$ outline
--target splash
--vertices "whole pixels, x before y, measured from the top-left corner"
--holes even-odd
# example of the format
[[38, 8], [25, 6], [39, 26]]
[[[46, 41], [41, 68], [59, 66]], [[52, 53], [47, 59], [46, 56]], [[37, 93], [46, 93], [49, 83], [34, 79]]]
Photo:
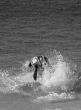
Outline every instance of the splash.
[[75, 66], [76, 68], [75, 64], [73, 68], [70, 63], [66, 62], [61, 54], [55, 50], [54, 54], [53, 55], [50, 59], [50, 67], [46, 67], [46, 68], [42, 74], [42, 79], [41, 77], [40, 83], [42, 84], [43, 88], [52, 89], [56, 89], [60, 88], [62, 90], [67, 91], [72, 89], [72, 86], [73, 88], [75, 84], [78, 79], [78, 75], [75, 70], [76, 69]]
[[[32, 75], [33, 77], [33, 74], [34, 68], [30, 69], [28, 66], [29, 61], [27, 60], [26, 59], [25, 63], [22, 63], [22, 67], [20, 69], [19, 74], [15, 75], [10, 75], [9, 71], [0, 71], [0, 91], [6, 93], [20, 93], [24, 95], [29, 95], [27, 94], [34, 95], [37, 100], [43, 99], [50, 100], [55, 100], [60, 99], [58, 100], [67, 99], [71, 99], [75, 98], [75, 95], [73, 94], [71, 94], [71, 92], [75, 87], [76, 83], [78, 80], [78, 73], [76, 72], [77, 70], [77, 66], [73, 63], [69, 61], [66, 60], [61, 54], [61, 53], [55, 50], [47, 57], [49, 57], [50, 67], [46, 66], [43, 72], [42, 71], [40, 75], [40, 70], [38, 73], [38, 77], [37, 81], [34, 81]], [[13, 70], [10, 71], [13, 72]], [[69, 94], [66, 93], [69, 92]]]

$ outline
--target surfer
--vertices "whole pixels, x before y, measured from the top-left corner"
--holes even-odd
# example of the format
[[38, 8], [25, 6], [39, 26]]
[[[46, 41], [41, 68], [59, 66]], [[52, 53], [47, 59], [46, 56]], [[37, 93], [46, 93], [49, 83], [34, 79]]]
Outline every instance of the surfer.
[[38, 69], [40, 69], [44, 70], [44, 66], [47, 65], [49, 65], [49, 62], [47, 57], [43, 56], [35, 56], [37, 57], [33, 57], [29, 63], [30, 64], [28, 65], [31, 69], [32, 65], [35, 69], [33, 76], [34, 80], [37, 80], [37, 75]]

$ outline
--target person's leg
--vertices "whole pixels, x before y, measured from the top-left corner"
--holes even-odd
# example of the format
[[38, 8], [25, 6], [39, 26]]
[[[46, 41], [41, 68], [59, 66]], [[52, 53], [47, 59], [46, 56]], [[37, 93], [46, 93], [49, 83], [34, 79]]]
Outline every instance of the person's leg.
[[35, 65], [35, 70], [33, 76], [34, 80], [37, 80], [37, 77], [38, 65]]

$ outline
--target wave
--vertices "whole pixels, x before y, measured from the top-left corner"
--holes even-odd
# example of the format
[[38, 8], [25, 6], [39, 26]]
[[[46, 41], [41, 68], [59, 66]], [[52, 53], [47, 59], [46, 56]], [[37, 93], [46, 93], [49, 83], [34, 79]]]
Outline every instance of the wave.
[[40, 103], [38, 102], [49, 101], [47, 102], [51, 101], [55, 102], [58, 101], [62, 101], [69, 100], [73, 100], [77, 98], [75, 94], [74, 93], [74, 92], [69, 93], [65, 93], [65, 92], [60, 94], [56, 93], [52, 92], [54, 93], [49, 93], [48, 95], [44, 96], [37, 97], [34, 101], [34, 102], [38, 103], [36, 102]]
[[39, 71], [38, 76], [38, 77], [37, 81], [34, 81], [32, 75], [33, 77], [33, 69], [28, 68], [28, 66], [29, 60], [26, 60], [23, 64], [22, 62], [22, 67], [20, 69], [19, 74], [15, 75], [10, 75], [10, 72], [13, 73], [13, 68], [11, 71], [5, 70], [0, 70], [0, 91], [4, 93], [20, 93], [24, 95], [28, 95], [32, 96], [38, 100], [56, 100], [69, 99], [73, 99], [75, 98], [74, 91], [76, 87], [74, 86], [77, 86], [77, 82], [80, 82], [79, 78], [79, 74], [77, 72], [77, 65], [72, 62], [68, 60], [64, 57], [61, 54], [61, 53], [55, 50], [53, 52], [48, 55], [49, 60], [50, 64], [50, 66], [48, 67], [46, 66], [43, 72]]

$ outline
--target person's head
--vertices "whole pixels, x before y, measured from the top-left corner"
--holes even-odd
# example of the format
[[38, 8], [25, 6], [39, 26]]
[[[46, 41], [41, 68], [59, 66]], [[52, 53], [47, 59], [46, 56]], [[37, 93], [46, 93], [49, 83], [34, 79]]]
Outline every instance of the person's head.
[[47, 57], [45, 56], [43, 56], [42, 59], [42, 66], [44, 67], [49, 65], [49, 62]]

